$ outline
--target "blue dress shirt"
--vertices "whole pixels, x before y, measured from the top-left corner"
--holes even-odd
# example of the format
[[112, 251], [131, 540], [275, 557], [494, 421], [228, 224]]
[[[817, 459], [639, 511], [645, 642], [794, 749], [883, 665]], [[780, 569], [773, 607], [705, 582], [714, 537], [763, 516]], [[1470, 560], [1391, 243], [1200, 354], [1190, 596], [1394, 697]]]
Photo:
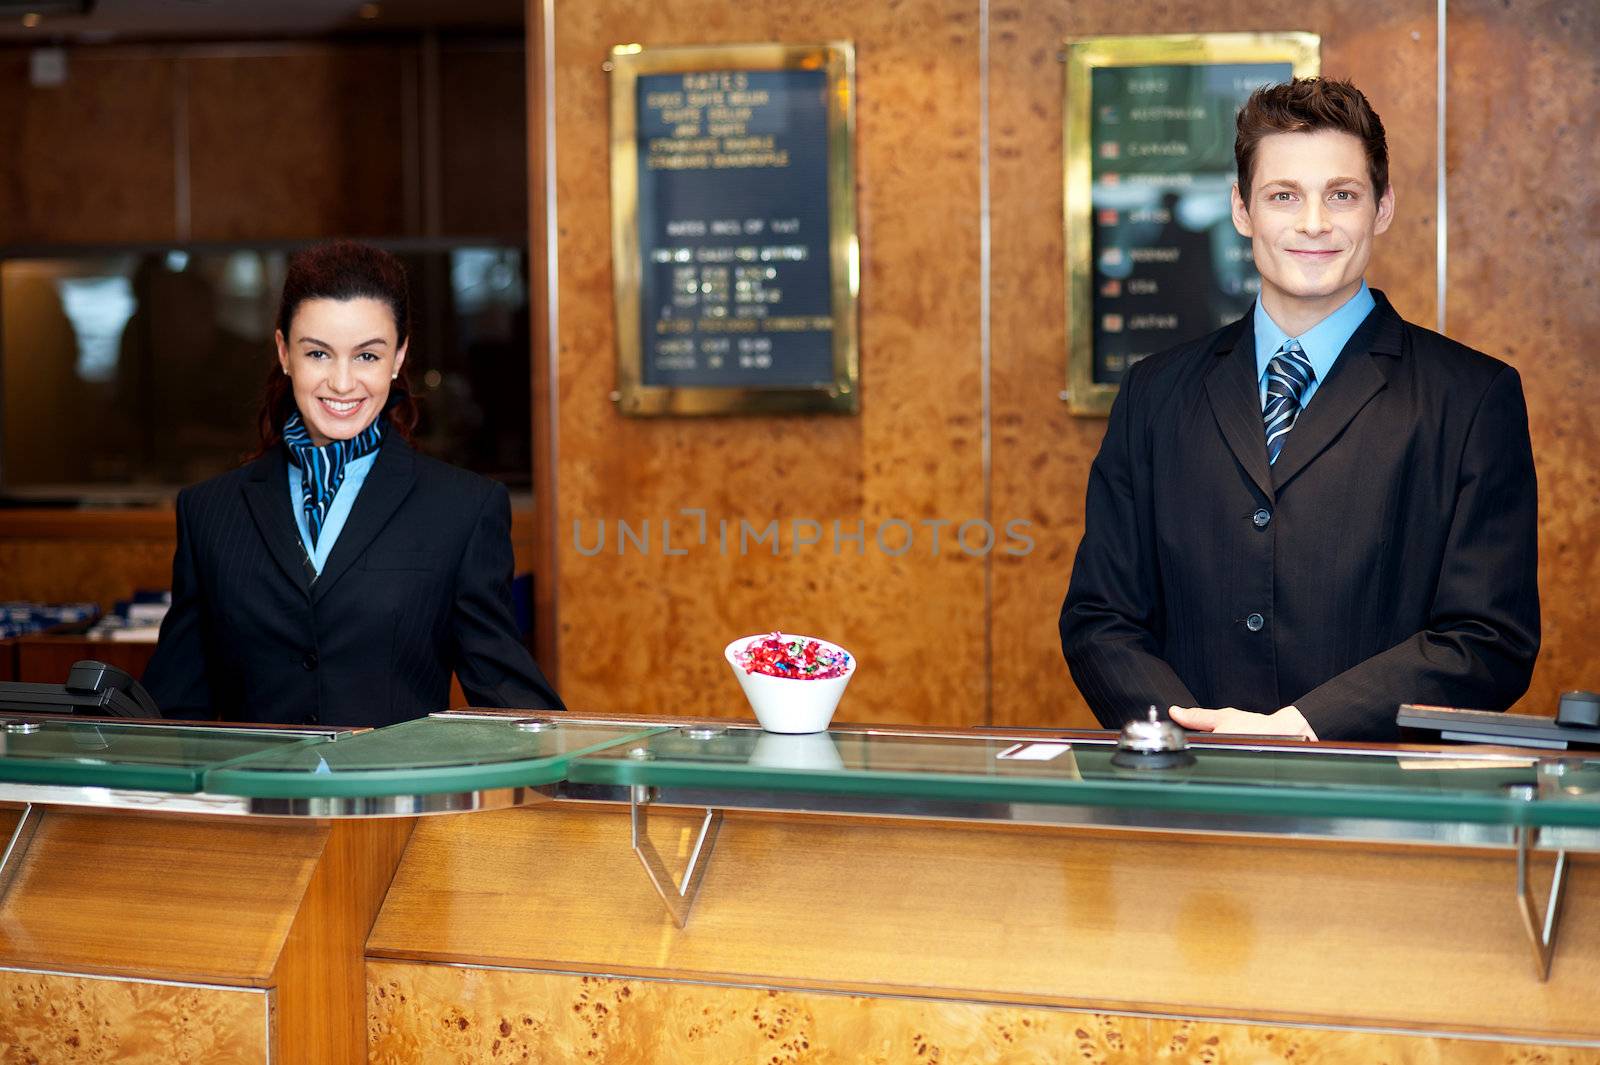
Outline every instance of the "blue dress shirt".
[[374, 451], [346, 463], [343, 480], [329, 508], [317, 543], [313, 548], [304, 507], [302, 470], [292, 463], [288, 463], [288, 480], [291, 506], [303, 545], [314, 569], [320, 574], [353, 507], [356, 498], [379, 453]]
[[1358, 292], [1343, 305], [1300, 336], [1292, 338], [1274, 322], [1263, 307], [1258, 295], [1253, 316], [1260, 397], [1263, 409], [1266, 403], [1266, 369], [1271, 359], [1288, 339], [1298, 340], [1316, 375], [1301, 395], [1301, 409], [1305, 408], [1320, 385], [1325, 379], [1348, 341], [1375, 306], [1375, 301], [1364, 280]]

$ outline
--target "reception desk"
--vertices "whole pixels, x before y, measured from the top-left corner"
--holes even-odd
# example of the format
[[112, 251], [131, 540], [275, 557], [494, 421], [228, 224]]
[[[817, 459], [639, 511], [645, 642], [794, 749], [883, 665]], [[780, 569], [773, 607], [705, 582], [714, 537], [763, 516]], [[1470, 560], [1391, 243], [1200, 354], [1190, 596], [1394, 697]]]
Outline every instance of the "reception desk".
[[1483, 749], [1387, 748], [1216, 741], [1195, 745], [1190, 765], [1122, 765], [1105, 733], [951, 732], [853, 728], [794, 738], [723, 723], [467, 712], [366, 732], [9, 720], [0, 762], [0, 1045], [17, 1060], [211, 1062], [745, 1061], [1014, 1062], [1600, 1061], [1600, 759]]

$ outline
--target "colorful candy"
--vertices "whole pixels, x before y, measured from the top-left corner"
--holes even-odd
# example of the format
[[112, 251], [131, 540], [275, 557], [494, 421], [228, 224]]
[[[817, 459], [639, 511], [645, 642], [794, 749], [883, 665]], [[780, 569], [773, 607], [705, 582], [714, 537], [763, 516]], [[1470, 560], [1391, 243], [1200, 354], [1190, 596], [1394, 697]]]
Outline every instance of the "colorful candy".
[[773, 632], [751, 642], [734, 656], [747, 673], [758, 673], [783, 678], [809, 680], [838, 678], [849, 671], [850, 655], [841, 649], [830, 647], [814, 639], [804, 639]]

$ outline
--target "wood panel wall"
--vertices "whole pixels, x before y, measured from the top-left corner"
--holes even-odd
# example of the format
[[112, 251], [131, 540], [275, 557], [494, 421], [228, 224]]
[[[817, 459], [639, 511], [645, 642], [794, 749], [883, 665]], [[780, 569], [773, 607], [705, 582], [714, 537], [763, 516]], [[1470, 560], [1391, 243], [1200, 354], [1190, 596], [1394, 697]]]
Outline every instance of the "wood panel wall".
[[174, 126], [169, 105], [177, 72], [171, 59], [148, 58], [140, 62], [74, 62], [66, 84], [46, 91], [29, 87], [29, 51], [0, 48], [0, 244], [55, 241], [102, 242], [171, 239], [176, 191]]
[[52, 1065], [98, 1065], [112, 1061], [125, 1065], [171, 1065], [176, 1062], [226, 1062], [230, 1065], [271, 1065], [272, 1055], [272, 996], [270, 991], [174, 983], [95, 978], [55, 973], [0, 970], [0, 1059], [9, 1062], [48, 1062]]
[[[560, 683], [569, 707], [622, 711], [748, 715], [721, 651], [734, 637], [776, 629], [826, 635], [852, 650], [863, 664], [839, 713], [848, 719], [957, 724], [983, 719], [987, 669], [983, 563], [954, 548], [951, 527], [937, 556], [922, 520], [983, 518], [979, 345], [978, 11], [972, 0], [924, 0], [892, 6], [827, 0], [740, 6], [697, 0], [650, 8], [618, 0], [557, 4], [554, 49], [559, 280], [557, 523]], [[857, 47], [857, 159], [861, 273], [862, 402], [859, 417], [624, 419], [608, 398], [614, 386], [605, 61], [612, 44], [825, 40], [852, 39]], [[675, 550], [696, 535], [683, 508], [702, 508], [710, 524], [709, 543], [669, 558], [661, 542], [661, 523], [671, 521]], [[876, 533], [893, 520], [921, 532], [912, 548], [896, 558], [878, 547]], [[618, 553], [618, 519], [654, 529], [650, 551]], [[776, 518], [784, 539], [740, 550], [741, 521], [759, 530]], [[822, 544], [791, 548], [791, 521], [813, 520], [825, 531]], [[589, 558], [574, 548], [574, 522], [592, 548], [600, 521], [608, 526], [607, 549]], [[833, 522], [848, 534], [864, 521], [864, 545], [833, 544]], [[906, 530], [887, 525], [884, 542], [898, 552]], [[728, 553], [718, 545], [718, 521], [731, 527]]]
[[1544, 639], [1532, 686], [1517, 708], [1528, 713], [1553, 713], [1560, 691], [1600, 687], [1600, 595], [1600, 424], [1591, 411], [1600, 375], [1600, 174], [1595, 165], [1596, 112], [1600, 110], [1600, 5], [1547, 0], [1510, 5], [1494, 0], [1451, 0], [1449, 31], [1449, 226], [1447, 328], [1450, 335], [1509, 362], [1519, 370], [1528, 402], [1540, 494], [1540, 584]]
[[[1369, 278], [1415, 323], [1437, 323], [1436, 5], [1426, 0], [1339, 0], [1312, 7], [1280, 0], [1175, 0], [1157, 5], [996, 0], [989, 12], [992, 474], [984, 483], [979, 246], [978, 8], [973, 0], [911, 0], [857, 7], [812, 0], [785, 11], [692, 0], [653, 12], [614, 2], [554, 6], [559, 314], [553, 542], [561, 688], [571, 705], [627, 711], [745, 714], [719, 653], [729, 638], [773, 627], [833, 636], [863, 661], [839, 712], [841, 719], [1032, 725], [1093, 723], [1062, 662], [1055, 624], [1082, 528], [1084, 487], [1105, 421], [1068, 416], [1059, 398], [1066, 350], [1061, 231], [1061, 40], [1098, 34], [1305, 30], [1322, 34], [1324, 72], [1354, 78], [1387, 124], [1400, 217], [1380, 243]], [[607, 398], [614, 379], [603, 57], [610, 44], [853, 39], [858, 51], [858, 188], [863, 252], [861, 416], [634, 421], [618, 417]], [[1540, 483], [1545, 650], [1522, 712], [1552, 712], [1556, 691], [1600, 683], [1600, 648], [1589, 638], [1598, 608], [1590, 589], [1600, 553], [1600, 434], [1588, 412], [1600, 318], [1594, 290], [1600, 256], [1600, 178], [1590, 164], [1594, 109], [1600, 104], [1600, 8], [1549, 0], [1510, 8], [1491, 0], [1451, 4], [1448, 34], [1448, 332], [1519, 367], [1528, 393]], [[687, 530], [678, 508], [704, 506], [712, 518], [865, 520], [869, 531], [887, 518], [1025, 519], [1036, 545], [1026, 556], [929, 555], [926, 537], [898, 560], [813, 549], [776, 556], [663, 555], [659, 521], [672, 518], [675, 546]], [[616, 518], [656, 529], [651, 553], [617, 556]], [[602, 519], [612, 537], [594, 558], [575, 550], [574, 521], [590, 549]]]
[[0, 599], [42, 602], [96, 602], [105, 610], [143, 589], [170, 588], [176, 529], [171, 507], [139, 512], [0, 511]]
[[0, 245], [102, 244], [120, 242], [303, 240], [334, 236], [506, 235], [526, 231], [525, 118], [521, 90], [524, 56], [516, 40], [398, 37], [385, 41], [70, 47], [65, 49], [67, 77], [60, 87], [30, 84], [28, 49], [0, 46]]
[[415, 114], [416, 59], [414, 49], [374, 46], [320, 46], [264, 55], [197, 54], [180, 59], [184, 90], [177, 105], [185, 111], [189, 142], [187, 168], [192, 189], [191, 228], [197, 238], [225, 240], [296, 239], [310, 235], [391, 236], [417, 230], [417, 202], [408, 202], [408, 171], [416, 171], [415, 142], [405, 129], [407, 116]]

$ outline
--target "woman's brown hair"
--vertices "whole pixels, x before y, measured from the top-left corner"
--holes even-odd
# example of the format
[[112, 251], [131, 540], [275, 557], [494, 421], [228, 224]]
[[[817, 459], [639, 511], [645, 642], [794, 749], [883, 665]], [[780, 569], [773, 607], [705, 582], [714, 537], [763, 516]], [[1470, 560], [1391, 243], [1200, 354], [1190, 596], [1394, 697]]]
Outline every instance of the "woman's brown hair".
[[[277, 317], [277, 328], [287, 339], [295, 313], [305, 301], [319, 299], [342, 301], [365, 298], [380, 300], [389, 306], [395, 321], [398, 345], [404, 345], [412, 330], [408, 280], [403, 263], [391, 253], [365, 244], [342, 240], [314, 245], [295, 253], [289, 259]], [[274, 358], [269, 370], [258, 414], [259, 454], [264, 454], [279, 443], [285, 421], [295, 408], [291, 382]], [[408, 382], [404, 364], [393, 382], [385, 409], [391, 427], [410, 442], [420, 415]]]

